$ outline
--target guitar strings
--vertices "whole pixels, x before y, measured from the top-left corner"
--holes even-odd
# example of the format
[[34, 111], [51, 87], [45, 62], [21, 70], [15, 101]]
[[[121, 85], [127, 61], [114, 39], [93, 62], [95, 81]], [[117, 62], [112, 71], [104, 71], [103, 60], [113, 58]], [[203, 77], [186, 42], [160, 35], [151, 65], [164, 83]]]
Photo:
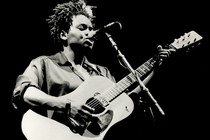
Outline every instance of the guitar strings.
[[[116, 86], [115, 88], [108, 91], [100, 94], [101, 95], [102, 95], [105, 97], [100, 96], [99, 95], [98, 99], [94, 97], [91, 101], [87, 103], [88, 106], [92, 108], [96, 111], [102, 107], [104, 107], [102, 102], [101, 104], [101, 102], [102, 101], [108, 102], [108, 100], [110, 101], [115, 98], [115, 97], [120, 94], [117, 94], [123, 92], [126, 88], [127, 87], [133, 83], [133, 81], [136, 81], [134, 76], [130, 74], [129, 75], [122, 79], [119, 83], [120, 86]], [[157, 60], [157, 56], [154, 56], [145, 63], [139, 67], [140, 68], [135, 71], [142, 76], [150, 70], [154, 65], [154, 64]], [[99, 98], [101, 97], [101, 101], [100, 102], [100, 99]]]

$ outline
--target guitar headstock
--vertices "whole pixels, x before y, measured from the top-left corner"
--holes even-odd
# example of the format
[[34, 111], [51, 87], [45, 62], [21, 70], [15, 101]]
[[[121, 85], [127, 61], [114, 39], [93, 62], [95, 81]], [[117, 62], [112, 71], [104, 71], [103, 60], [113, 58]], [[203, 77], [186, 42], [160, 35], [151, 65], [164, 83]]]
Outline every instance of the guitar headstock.
[[189, 49], [189, 47], [194, 47], [194, 45], [199, 44], [203, 37], [199, 35], [199, 34], [194, 31], [190, 31], [190, 32], [184, 34], [184, 35], [177, 39], [176, 38], [172, 44], [171, 42], [171, 46], [175, 48], [176, 49], [186, 48]]

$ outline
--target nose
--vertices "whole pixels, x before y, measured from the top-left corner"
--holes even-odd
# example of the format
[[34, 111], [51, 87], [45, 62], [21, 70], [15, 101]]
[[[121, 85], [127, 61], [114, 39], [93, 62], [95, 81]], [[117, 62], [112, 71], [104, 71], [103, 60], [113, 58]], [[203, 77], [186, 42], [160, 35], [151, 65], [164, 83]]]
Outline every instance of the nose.
[[92, 37], [94, 33], [93, 30], [93, 28], [92, 27], [88, 27], [85, 32], [85, 35], [89, 37]]
[[96, 35], [96, 31], [92, 30], [90, 31], [89, 32], [88, 37], [92, 38], [93, 37]]

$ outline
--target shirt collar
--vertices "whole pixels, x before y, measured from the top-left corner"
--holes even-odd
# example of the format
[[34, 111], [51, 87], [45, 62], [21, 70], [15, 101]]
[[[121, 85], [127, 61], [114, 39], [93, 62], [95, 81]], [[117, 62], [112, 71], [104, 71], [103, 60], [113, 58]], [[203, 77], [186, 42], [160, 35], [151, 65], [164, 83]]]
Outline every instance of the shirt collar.
[[[63, 52], [61, 51], [57, 53], [54, 55], [54, 60], [60, 65], [72, 65], [67, 59]], [[87, 70], [92, 70], [90, 69], [95, 70], [97, 71], [97, 68], [95, 64], [89, 62], [87, 58], [88, 57], [84, 57], [84, 61], [83, 64], [84, 68], [89, 69]]]
[[64, 65], [68, 63], [68, 61], [66, 57], [65, 56], [61, 50], [60, 52], [56, 53], [53, 58], [54, 58], [55, 61], [60, 65]]

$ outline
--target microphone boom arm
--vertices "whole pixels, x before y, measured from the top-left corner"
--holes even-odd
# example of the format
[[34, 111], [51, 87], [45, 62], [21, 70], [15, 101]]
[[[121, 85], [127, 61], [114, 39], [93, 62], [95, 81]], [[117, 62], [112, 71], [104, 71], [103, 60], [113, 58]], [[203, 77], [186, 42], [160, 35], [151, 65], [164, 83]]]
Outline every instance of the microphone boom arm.
[[100, 35], [101, 34], [105, 34], [103, 33], [108, 32], [112, 30], [113, 29], [117, 30], [115, 29], [121, 30], [122, 28], [122, 26], [120, 22], [116, 21], [114, 22], [112, 22], [106, 25], [105, 25], [102, 27], [92, 32], [92, 36], [94, 40], [97, 40]]

